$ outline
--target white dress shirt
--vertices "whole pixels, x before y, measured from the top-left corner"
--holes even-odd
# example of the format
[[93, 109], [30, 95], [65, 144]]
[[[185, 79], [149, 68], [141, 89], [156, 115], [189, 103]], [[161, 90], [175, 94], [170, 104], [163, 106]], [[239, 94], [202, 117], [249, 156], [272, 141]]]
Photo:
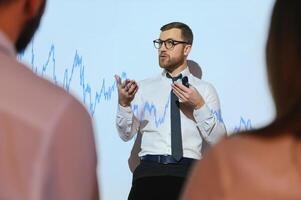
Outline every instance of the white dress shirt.
[[[147, 154], [154, 155], [171, 155], [170, 99], [170, 95], [172, 80], [166, 77], [166, 70], [159, 75], [142, 81], [138, 83], [139, 88], [130, 107], [123, 107], [119, 104], [116, 117], [116, 124], [119, 135], [124, 141], [128, 141], [138, 132], [142, 133], [141, 150], [139, 153], [139, 157], [143, 156]], [[181, 105], [181, 128], [182, 136], [183, 156], [188, 158], [201, 159], [201, 152], [203, 140], [210, 144], [214, 144], [218, 142], [220, 138], [226, 135], [226, 130], [221, 115], [219, 99], [215, 90], [212, 85], [193, 76], [186, 67], [180, 74], [188, 77], [189, 84], [197, 90], [204, 99], [205, 103], [202, 107], [196, 110]]]

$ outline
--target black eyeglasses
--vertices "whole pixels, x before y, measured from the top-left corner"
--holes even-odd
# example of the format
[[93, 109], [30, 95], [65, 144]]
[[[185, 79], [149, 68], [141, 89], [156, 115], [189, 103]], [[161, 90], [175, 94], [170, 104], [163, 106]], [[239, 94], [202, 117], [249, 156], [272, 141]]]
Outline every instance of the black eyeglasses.
[[175, 45], [180, 44], [189, 44], [188, 42], [182, 41], [177, 41], [172, 39], [168, 39], [164, 41], [164, 40], [157, 39], [153, 41], [154, 45], [156, 49], [160, 49], [163, 43], [164, 43], [164, 44], [166, 48], [166, 49], [170, 49], [174, 48]]

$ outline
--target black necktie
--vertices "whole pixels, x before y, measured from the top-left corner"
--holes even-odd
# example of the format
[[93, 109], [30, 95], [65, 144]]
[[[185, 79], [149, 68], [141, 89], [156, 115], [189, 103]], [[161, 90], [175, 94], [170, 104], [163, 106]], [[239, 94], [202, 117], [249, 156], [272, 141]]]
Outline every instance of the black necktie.
[[[183, 157], [182, 138], [181, 131], [181, 127], [180, 108], [179, 101], [178, 97], [174, 94], [172, 90], [171, 91], [171, 97], [170, 101], [171, 109], [171, 144], [172, 156], [178, 161]], [[167, 73], [166, 75], [167, 77], [172, 79], [173, 82], [177, 80], [182, 78], [182, 74], [176, 77], [172, 77]]]

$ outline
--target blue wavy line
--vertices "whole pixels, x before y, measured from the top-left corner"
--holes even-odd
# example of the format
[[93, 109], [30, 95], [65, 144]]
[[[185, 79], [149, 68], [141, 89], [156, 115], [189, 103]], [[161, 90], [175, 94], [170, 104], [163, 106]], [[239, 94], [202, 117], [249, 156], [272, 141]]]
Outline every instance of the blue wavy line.
[[253, 129], [252, 124], [250, 119], [246, 120], [242, 118], [244, 117], [241, 117], [240, 120], [239, 126], [235, 127], [233, 132], [236, 133], [243, 131], [248, 131]]
[[[85, 104], [88, 105], [89, 111], [92, 116], [94, 116], [97, 106], [100, 102], [102, 98], [107, 101], [111, 100], [112, 93], [116, 91], [116, 83], [115, 81], [107, 87], [106, 82], [103, 78], [101, 85], [94, 92], [90, 85], [85, 78], [85, 67], [83, 63], [83, 59], [76, 49], [71, 70], [67, 69], [64, 70], [64, 74], [62, 84], [61, 86], [69, 93], [71, 83], [72, 83], [74, 75], [79, 72], [80, 78], [80, 86], [82, 90], [82, 99]], [[31, 43], [31, 51], [30, 49], [31, 56], [30, 61], [31, 67], [33, 72], [45, 78], [47, 70], [52, 70], [51, 79], [57, 86], [59, 83], [56, 72], [55, 46], [52, 44], [48, 53], [48, 56], [45, 62], [41, 67], [36, 66], [35, 62], [36, 56], [33, 43]], [[158, 116], [156, 107], [153, 103], [145, 102], [141, 118], [143, 119], [146, 111], [147, 112], [155, 117], [155, 123], [157, 127], [164, 123], [166, 116], [167, 110], [169, 106], [169, 97], [164, 107], [164, 111], [162, 116]], [[248, 130], [252, 129], [251, 122], [250, 120], [245, 121], [241, 116], [239, 127], [235, 127], [234, 132], [238, 132], [242, 130]], [[212, 111], [219, 123], [224, 123], [222, 117], [220, 109], [219, 111]], [[137, 117], [139, 110], [138, 105], [133, 105], [132, 108]], [[24, 58], [25, 52], [23, 52], [18, 55], [18, 59], [21, 60]], [[124, 72], [122, 72], [121, 76], [122, 80], [127, 78], [127, 74]], [[39, 73], [40, 67], [42, 69]]]
[[[67, 69], [64, 70], [64, 75], [62, 83], [62, 87], [69, 93], [71, 83], [72, 83], [74, 75], [79, 72], [80, 78], [80, 86], [82, 90], [82, 94], [83, 102], [88, 106], [90, 114], [94, 116], [97, 106], [100, 102], [101, 98], [107, 101], [111, 99], [111, 95], [116, 89], [116, 83], [115, 81], [107, 87], [105, 79], [103, 79], [100, 87], [94, 92], [93, 91], [90, 85], [85, 78], [85, 67], [83, 63], [83, 59], [76, 50], [74, 57], [72, 66], [71, 70]], [[44, 64], [42, 64], [41, 71], [39, 72], [39, 67], [35, 65], [35, 59], [36, 57], [33, 45], [31, 45], [31, 59], [30, 63], [33, 72], [45, 78], [47, 70], [52, 70], [51, 79], [58, 86], [58, 80], [56, 72], [56, 68], [55, 49], [54, 45], [52, 44], [50, 49], [48, 53], [48, 56]], [[127, 76], [125, 72], [122, 72], [121, 77], [122, 79], [126, 79]], [[19, 53], [18, 57], [21, 61], [24, 56], [24, 52], [20, 54]], [[95, 95], [91, 95], [94, 93]], [[95, 96], [93, 100], [93, 96]]]

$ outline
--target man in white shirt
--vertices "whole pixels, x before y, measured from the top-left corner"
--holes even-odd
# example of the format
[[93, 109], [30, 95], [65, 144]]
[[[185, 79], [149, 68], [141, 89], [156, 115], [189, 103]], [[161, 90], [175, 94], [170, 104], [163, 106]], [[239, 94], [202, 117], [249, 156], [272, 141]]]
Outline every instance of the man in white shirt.
[[141, 148], [139, 155], [141, 162], [135, 170], [133, 174], [133, 182], [131, 191], [129, 195], [129, 199], [177, 199], [190, 167], [194, 161], [202, 158], [201, 150], [204, 141], [210, 144], [215, 144], [222, 137], [226, 135], [226, 131], [221, 116], [219, 100], [216, 92], [212, 85], [196, 78], [189, 72], [187, 65], [187, 57], [191, 49], [193, 41], [193, 34], [190, 28], [185, 24], [178, 22], [172, 22], [161, 27], [160, 39], [154, 40], [154, 45], [158, 50], [160, 67], [164, 69], [160, 75], [142, 81], [138, 84], [133, 80], [126, 80], [122, 82], [119, 76], [116, 76], [116, 81], [118, 85], [118, 108], [116, 120], [117, 129], [121, 138], [125, 141], [131, 140], [139, 131], [142, 137]]

